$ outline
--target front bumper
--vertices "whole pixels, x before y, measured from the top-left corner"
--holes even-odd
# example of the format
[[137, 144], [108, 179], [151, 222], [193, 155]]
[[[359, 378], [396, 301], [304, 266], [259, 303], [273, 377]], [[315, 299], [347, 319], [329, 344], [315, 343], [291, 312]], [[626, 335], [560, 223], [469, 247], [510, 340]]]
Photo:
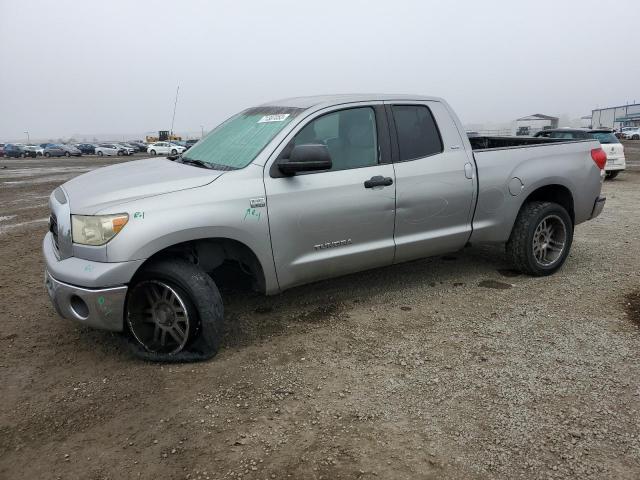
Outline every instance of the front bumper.
[[61, 316], [95, 328], [112, 331], [123, 331], [123, 318], [127, 287], [123, 286], [101, 289], [88, 289], [64, 283], [52, 277], [49, 272], [45, 269], [45, 286], [56, 311]]
[[594, 204], [594, 205], [590, 219], [592, 219], [598, 216], [602, 211], [606, 202], [606, 197], [603, 197], [599, 196], [596, 200]]
[[124, 310], [128, 283], [144, 260], [114, 263], [91, 261], [75, 257], [59, 259], [52, 240], [52, 236], [49, 232], [43, 240], [43, 251], [45, 263], [45, 286], [55, 308], [61, 316], [92, 327], [113, 331], [122, 331]]

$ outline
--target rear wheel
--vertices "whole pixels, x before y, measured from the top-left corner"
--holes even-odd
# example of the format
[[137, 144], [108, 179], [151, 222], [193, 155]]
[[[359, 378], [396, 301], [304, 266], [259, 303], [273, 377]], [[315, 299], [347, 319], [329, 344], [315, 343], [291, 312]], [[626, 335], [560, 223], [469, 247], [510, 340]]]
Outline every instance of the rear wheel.
[[173, 258], [155, 261], [146, 266], [136, 277], [128, 293], [125, 320], [128, 329], [131, 334], [133, 351], [140, 358], [155, 361], [192, 361], [205, 360], [214, 356], [218, 351], [223, 315], [223, 304], [218, 290], [212, 279], [197, 266], [185, 260]]
[[49, 158], [51, 156], [49, 152], [45, 152], [44, 155], [44, 157]]
[[636, 135], [638, 134], [632, 136], [633, 141], [634, 140], [638, 140], [640, 139], [640, 135]]
[[608, 171], [610, 172], [606, 172], [606, 178], [610, 180], [614, 179], [619, 175], [620, 171]]
[[98, 151], [97, 154], [98, 156], [102, 156], [104, 155], [102, 151]]
[[65, 152], [65, 156], [68, 157], [72, 156], [71, 155], [70, 152]]
[[177, 151], [176, 149], [172, 149], [171, 151], [171, 155], [177, 155]]
[[506, 247], [507, 256], [515, 268], [521, 272], [536, 276], [550, 275], [559, 269], [564, 263], [568, 255], [572, 243], [573, 233], [573, 223], [568, 213], [561, 205], [550, 202], [535, 201], [525, 204], [519, 213]]

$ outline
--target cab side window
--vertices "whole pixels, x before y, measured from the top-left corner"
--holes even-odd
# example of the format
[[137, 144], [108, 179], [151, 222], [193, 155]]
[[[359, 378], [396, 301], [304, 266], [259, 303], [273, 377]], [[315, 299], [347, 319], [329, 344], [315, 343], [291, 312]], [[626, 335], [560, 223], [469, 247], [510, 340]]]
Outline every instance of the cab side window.
[[393, 105], [392, 109], [398, 141], [399, 155], [400, 161], [411, 160], [428, 156], [443, 152], [443, 144], [435, 121], [431, 112], [428, 107], [421, 105]]
[[301, 130], [293, 139], [289, 147], [304, 144], [323, 144], [327, 146], [332, 160], [332, 167], [330, 171], [334, 171], [378, 165], [378, 148], [375, 113], [373, 108], [369, 107], [342, 110], [324, 115], [312, 121]]

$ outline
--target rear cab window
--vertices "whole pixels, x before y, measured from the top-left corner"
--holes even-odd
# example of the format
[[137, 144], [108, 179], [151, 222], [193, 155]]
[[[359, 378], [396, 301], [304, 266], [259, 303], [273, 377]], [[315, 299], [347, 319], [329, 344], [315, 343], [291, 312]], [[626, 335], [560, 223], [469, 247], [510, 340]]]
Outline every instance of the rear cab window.
[[397, 138], [399, 153], [399, 161], [407, 161], [422, 158], [443, 152], [443, 144], [442, 139], [433, 115], [430, 109], [424, 105], [392, 105], [391, 109], [393, 116]]

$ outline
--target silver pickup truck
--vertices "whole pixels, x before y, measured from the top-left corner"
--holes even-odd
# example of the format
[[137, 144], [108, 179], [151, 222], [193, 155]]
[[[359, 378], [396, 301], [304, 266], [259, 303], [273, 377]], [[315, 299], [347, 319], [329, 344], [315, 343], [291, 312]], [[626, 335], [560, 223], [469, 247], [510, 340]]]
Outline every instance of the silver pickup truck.
[[50, 231], [43, 240], [46, 288], [59, 315], [96, 328], [127, 332], [135, 352], [143, 358], [174, 361], [211, 358], [218, 349], [224, 306], [217, 286], [239, 277], [232, 274], [234, 265], [250, 276], [254, 289], [269, 295], [309, 282], [458, 250], [473, 242], [505, 243], [507, 255], [516, 269], [531, 275], [549, 275], [560, 268], [569, 254], [575, 225], [598, 216], [606, 200], [600, 196], [606, 156], [596, 140], [560, 141], [545, 138], [467, 137], [457, 116], [441, 98], [400, 95], [340, 95], [288, 99], [250, 108], [228, 119], [181, 156], [134, 161], [102, 168], [80, 176], [55, 189], [50, 198]]

